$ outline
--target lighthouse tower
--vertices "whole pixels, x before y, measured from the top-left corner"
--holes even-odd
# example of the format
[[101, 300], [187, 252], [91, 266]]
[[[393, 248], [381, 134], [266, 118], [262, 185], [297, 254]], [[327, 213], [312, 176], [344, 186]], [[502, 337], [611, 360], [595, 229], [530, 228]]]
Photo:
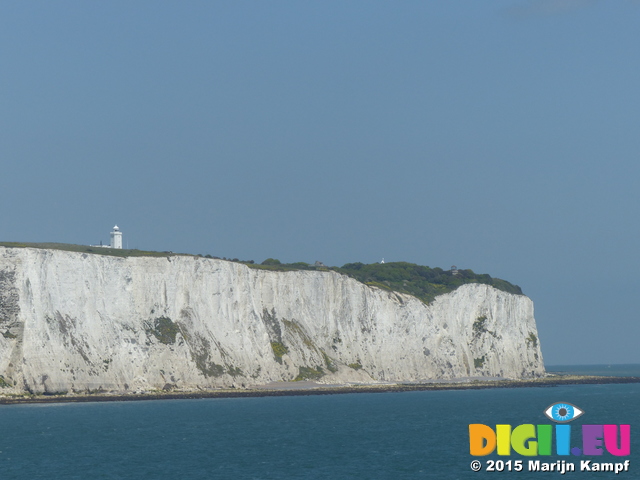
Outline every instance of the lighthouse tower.
[[117, 225], [115, 225], [112, 232], [110, 233], [111, 237], [110, 244], [111, 248], [120, 249], [122, 249], [122, 233]]

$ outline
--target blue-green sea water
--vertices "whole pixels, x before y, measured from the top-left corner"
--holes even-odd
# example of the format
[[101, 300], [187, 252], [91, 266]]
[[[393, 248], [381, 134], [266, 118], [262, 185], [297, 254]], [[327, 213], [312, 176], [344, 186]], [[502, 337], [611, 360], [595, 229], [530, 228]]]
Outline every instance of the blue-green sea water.
[[[637, 430], [640, 426], [640, 384], [582, 385], [558, 387], [280, 397], [0, 406], [0, 479], [348, 479], [431, 479], [538, 478], [559, 473], [471, 471], [468, 432], [468, 424], [550, 424], [542, 411], [554, 402], [569, 402], [584, 410], [585, 414], [574, 422], [576, 432], [581, 424], [631, 424], [631, 457], [614, 457], [608, 454], [594, 460], [612, 462], [630, 459], [631, 469], [615, 478], [640, 479], [640, 447]], [[576, 472], [566, 474], [575, 478], [613, 478], [614, 474]], [[480, 457], [486, 468], [486, 459], [528, 460], [514, 453], [511, 457]], [[578, 466], [581, 457], [562, 457]], [[536, 459], [554, 462], [561, 457], [553, 456]]]

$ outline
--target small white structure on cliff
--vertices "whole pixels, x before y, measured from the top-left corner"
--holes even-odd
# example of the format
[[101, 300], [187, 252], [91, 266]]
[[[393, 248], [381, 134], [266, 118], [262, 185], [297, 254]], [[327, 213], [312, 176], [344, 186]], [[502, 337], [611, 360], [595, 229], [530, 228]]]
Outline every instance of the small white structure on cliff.
[[103, 245], [101, 240], [100, 245], [91, 245], [89, 246], [96, 247], [122, 249], [122, 233], [116, 224], [110, 234], [110, 245]]
[[122, 249], [122, 233], [117, 225], [113, 226], [113, 230], [110, 235], [110, 246], [111, 248]]

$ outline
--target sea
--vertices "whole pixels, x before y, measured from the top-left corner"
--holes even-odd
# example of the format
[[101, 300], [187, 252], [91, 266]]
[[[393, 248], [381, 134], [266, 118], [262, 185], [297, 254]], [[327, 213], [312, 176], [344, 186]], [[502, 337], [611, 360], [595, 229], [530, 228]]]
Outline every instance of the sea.
[[[367, 393], [313, 396], [166, 400], [125, 402], [0, 405], [0, 479], [416, 479], [535, 479], [551, 477], [640, 479], [640, 383], [473, 390]], [[631, 424], [631, 455], [622, 457], [604, 452], [602, 456], [545, 456], [525, 457], [520, 455], [473, 457], [469, 451], [469, 424], [498, 425], [553, 424], [543, 413], [550, 405], [566, 401], [585, 411], [572, 424], [572, 446], [581, 446], [580, 424]], [[609, 372], [613, 376], [640, 376], [640, 365], [552, 366], [547, 371], [584, 374]], [[617, 473], [580, 471], [581, 460], [615, 464], [629, 460], [628, 470]], [[575, 464], [576, 471], [563, 473], [530, 470], [529, 460], [550, 464], [558, 461]], [[471, 467], [473, 461], [480, 461], [481, 471], [475, 472]]]

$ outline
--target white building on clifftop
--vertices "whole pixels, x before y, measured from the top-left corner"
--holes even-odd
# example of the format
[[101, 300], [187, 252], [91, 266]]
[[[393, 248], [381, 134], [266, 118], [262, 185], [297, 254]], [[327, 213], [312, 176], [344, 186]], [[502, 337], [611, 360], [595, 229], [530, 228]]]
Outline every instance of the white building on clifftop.
[[117, 225], [113, 226], [113, 230], [110, 235], [111, 236], [110, 245], [111, 248], [120, 249], [122, 249], [122, 233]]
[[103, 245], [101, 240], [100, 245], [91, 245], [89, 246], [96, 247], [122, 249], [122, 237], [123, 233], [122, 232], [116, 224], [110, 234], [110, 245]]

